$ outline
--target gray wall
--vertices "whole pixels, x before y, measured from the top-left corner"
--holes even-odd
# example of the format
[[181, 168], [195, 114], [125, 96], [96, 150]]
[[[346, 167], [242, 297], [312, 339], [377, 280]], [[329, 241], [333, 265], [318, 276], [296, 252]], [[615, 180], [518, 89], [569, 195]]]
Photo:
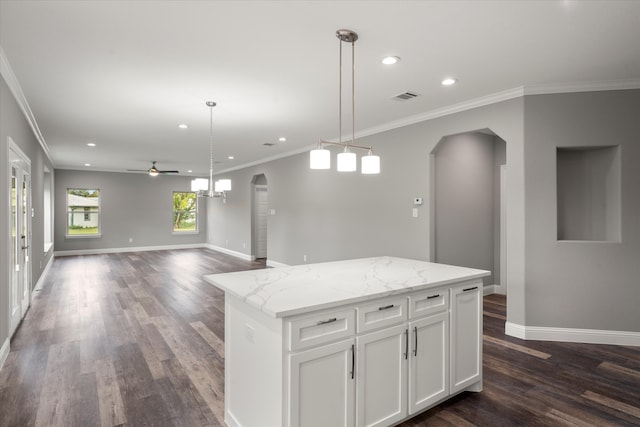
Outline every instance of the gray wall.
[[[526, 301], [527, 325], [627, 331], [640, 331], [640, 170], [640, 90], [529, 96], [525, 97], [525, 153], [527, 221], [526, 226]], [[619, 144], [621, 157], [621, 242], [557, 241], [556, 183], [556, 147], [587, 147]]]
[[[293, 265], [304, 263], [303, 256], [307, 254], [307, 263], [381, 255], [390, 255], [430, 261], [430, 223], [429, 219], [430, 153], [443, 136], [489, 128], [506, 141], [508, 165], [513, 168], [507, 185], [509, 218], [507, 234], [509, 290], [508, 309], [515, 323], [524, 324], [524, 226], [523, 99], [519, 98], [395, 129], [358, 140], [360, 145], [372, 145], [381, 158], [381, 175], [341, 174], [334, 171], [310, 170], [306, 153], [218, 175], [233, 180], [233, 188], [224, 204], [220, 199], [210, 200], [208, 211], [208, 243], [245, 254], [251, 254], [251, 179], [255, 174], [265, 173], [269, 189], [269, 209], [275, 209], [275, 215], [269, 216], [268, 231], [268, 256], [270, 260]], [[423, 197], [425, 204], [418, 208], [419, 218], [412, 218], [413, 197]]]
[[[204, 217], [206, 203], [199, 202], [199, 234], [172, 234], [172, 191], [190, 191], [190, 177], [167, 175], [153, 177], [143, 174], [65, 170], [56, 170], [55, 175], [55, 251], [79, 251], [179, 245], [204, 244], [206, 240], [206, 221]], [[101, 238], [69, 238], [65, 237], [66, 225], [66, 192], [68, 188], [95, 188], [100, 189], [101, 210], [100, 214], [101, 228]], [[129, 243], [129, 238], [133, 238], [133, 242]]]
[[[484, 278], [485, 285], [493, 284], [499, 270], [494, 258], [495, 253], [494, 246], [499, 245], [499, 204], [495, 193], [499, 193], [499, 180], [496, 184], [496, 168], [499, 174], [499, 162], [495, 160], [496, 154], [494, 136], [480, 133], [466, 133], [445, 137], [437, 147], [434, 153], [434, 252], [434, 261], [441, 263], [459, 265], [490, 270], [494, 274]], [[498, 227], [494, 227], [496, 214], [498, 218]]]
[[9, 309], [8, 284], [10, 279], [9, 274], [10, 269], [9, 246], [10, 237], [8, 228], [9, 220], [9, 196], [8, 137], [12, 139], [29, 158], [31, 162], [32, 207], [34, 211], [34, 216], [32, 220], [32, 285], [35, 286], [53, 253], [52, 249], [45, 253], [44, 248], [43, 190], [44, 170], [45, 164], [52, 171], [52, 165], [36, 139], [30, 127], [5, 81], [2, 77], [0, 83], [0, 139], [1, 143], [0, 156], [0, 239], [1, 245], [0, 254], [0, 347], [8, 337], [9, 327], [8, 323]]

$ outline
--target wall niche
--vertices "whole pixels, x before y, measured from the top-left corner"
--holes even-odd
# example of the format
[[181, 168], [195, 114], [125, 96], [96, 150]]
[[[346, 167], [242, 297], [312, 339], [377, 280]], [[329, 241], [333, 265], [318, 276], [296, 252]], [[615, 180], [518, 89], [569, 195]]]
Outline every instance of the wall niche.
[[595, 146], [593, 147], [557, 147], [556, 155], [557, 163], [557, 239], [577, 241], [604, 241], [619, 242], [621, 238], [621, 181], [620, 146]]

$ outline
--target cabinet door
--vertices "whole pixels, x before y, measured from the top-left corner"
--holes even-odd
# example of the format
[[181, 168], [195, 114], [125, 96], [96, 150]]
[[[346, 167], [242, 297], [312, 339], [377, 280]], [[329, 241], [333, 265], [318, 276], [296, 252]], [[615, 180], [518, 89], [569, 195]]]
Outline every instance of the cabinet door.
[[351, 339], [290, 355], [289, 426], [294, 427], [354, 426], [355, 422], [355, 380], [353, 371], [355, 360], [355, 341]]
[[482, 283], [476, 283], [452, 288], [451, 304], [451, 338], [452, 342], [451, 349], [451, 378], [450, 388], [452, 393], [459, 391], [470, 385], [482, 380], [482, 300], [481, 295]]
[[409, 415], [417, 412], [448, 396], [449, 392], [449, 313], [445, 312], [409, 323], [410, 338], [409, 373]]
[[407, 413], [407, 382], [408, 332], [406, 324], [400, 325], [357, 337], [357, 362], [356, 366], [357, 388], [357, 425], [361, 427], [388, 426], [406, 417]]

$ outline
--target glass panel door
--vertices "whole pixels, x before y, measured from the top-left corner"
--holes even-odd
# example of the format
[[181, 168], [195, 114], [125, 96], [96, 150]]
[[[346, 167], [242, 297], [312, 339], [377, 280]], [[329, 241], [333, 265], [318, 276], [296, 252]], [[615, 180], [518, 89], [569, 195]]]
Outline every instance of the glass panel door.
[[11, 171], [10, 186], [10, 220], [11, 226], [9, 247], [10, 257], [10, 279], [9, 288], [10, 314], [10, 335], [14, 333], [30, 305], [31, 285], [30, 249], [31, 243], [31, 198], [30, 175], [30, 161], [9, 137], [9, 167]]

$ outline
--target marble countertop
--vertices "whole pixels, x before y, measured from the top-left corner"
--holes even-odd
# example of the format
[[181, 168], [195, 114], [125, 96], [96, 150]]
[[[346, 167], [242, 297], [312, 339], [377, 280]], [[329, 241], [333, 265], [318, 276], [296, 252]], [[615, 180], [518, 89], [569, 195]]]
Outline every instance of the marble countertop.
[[340, 261], [228, 273], [205, 275], [205, 280], [227, 293], [235, 296], [250, 305], [273, 317], [284, 317], [321, 309], [429, 288], [456, 282], [484, 277], [490, 275], [490, 271], [385, 256], [379, 257]]

